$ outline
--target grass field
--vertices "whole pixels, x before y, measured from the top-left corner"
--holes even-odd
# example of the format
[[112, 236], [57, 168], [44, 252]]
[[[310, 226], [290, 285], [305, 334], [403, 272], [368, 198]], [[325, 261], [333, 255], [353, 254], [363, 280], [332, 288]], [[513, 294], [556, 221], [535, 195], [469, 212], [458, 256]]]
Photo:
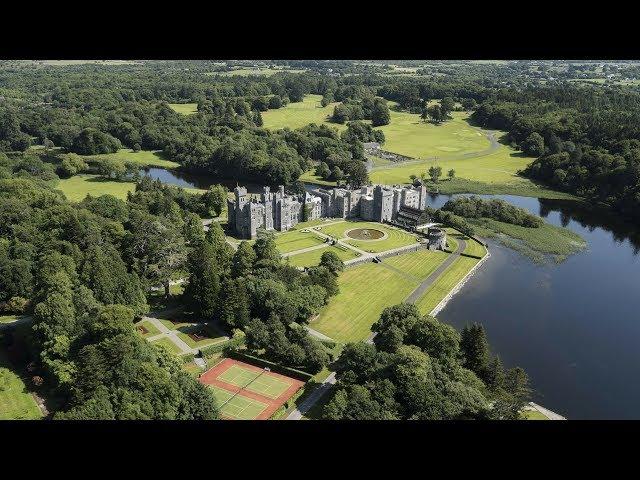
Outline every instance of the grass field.
[[302, 174], [299, 178], [300, 181], [324, 186], [336, 186], [336, 181], [328, 181], [323, 179], [319, 176], [315, 175], [314, 171], [310, 170]]
[[446, 269], [438, 279], [424, 294], [416, 303], [416, 305], [422, 314], [429, 314], [442, 300], [478, 262], [480, 260], [466, 257], [459, 257]]
[[189, 115], [197, 113], [197, 103], [171, 103], [167, 105], [176, 112], [185, 115]]
[[137, 327], [145, 327], [143, 328], [148, 331], [145, 333], [140, 332], [140, 333], [144, 338], [148, 338], [161, 333], [157, 327], [154, 324], [147, 320], [144, 320], [136, 324]]
[[68, 200], [75, 202], [82, 201], [89, 193], [93, 196], [98, 196], [106, 194], [112, 195], [120, 199], [125, 200], [128, 192], [135, 190], [135, 183], [106, 180], [99, 176], [82, 174], [71, 177], [67, 179], [61, 179], [58, 184], [57, 189], [62, 191]]
[[120, 149], [118, 152], [110, 154], [85, 156], [84, 158], [89, 162], [104, 159], [116, 159], [124, 162], [137, 164], [143, 167], [157, 167], [169, 169], [179, 167], [179, 163], [171, 161], [162, 151], [142, 151], [135, 152], [130, 149]]
[[402, 230], [383, 225], [378, 223], [351, 221], [346, 221], [321, 227], [320, 232], [333, 236], [340, 239], [347, 238], [345, 232], [351, 229], [358, 228], [368, 228], [382, 231], [387, 234], [387, 238], [383, 238], [378, 240], [363, 240], [349, 239], [343, 241], [367, 252], [381, 252], [407, 245], [416, 244], [416, 237]]
[[579, 198], [569, 193], [552, 190], [537, 184], [524, 178], [518, 177], [511, 182], [503, 183], [490, 183], [465, 179], [457, 177], [451, 180], [449, 179], [442, 179], [437, 184], [427, 180], [426, 185], [428, 191], [446, 194], [469, 193], [500, 195], [498, 194], [506, 194], [535, 197], [541, 198], [575, 200], [579, 200]]
[[413, 290], [418, 284], [407, 279], [398, 273], [374, 263], [368, 263], [349, 269], [341, 274], [338, 281], [340, 291], [321, 311], [318, 318], [310, 323], [310, 327], [340, 342], [347, 342], [365, 340], [370, 333], [371, 326], [379, 317], [383, 308], [402, 302]]
[[252, 75], [271, 76], [277, 73], [283, 72], [292, 73], [302, 73], [306, 70], [298, 69], [280, 69], [258, 68], [242, 68], [229, 71], [221, 72], [211, 72], [212, 75], [233, 76], [247, 76]]
[[5, 323], [12, 323], [22, 317], [19, 315], [0, 315], [0, 324]]
[[32, 395], [26, 391], [26, 386], [22, 379], [12, 370], [4, 352], [0, 350], [0, 420], [33, 420], [42, 418], [42, 413]]
[[425, 279], [448, 257], [447, 253], [439, 251], [421, 250], [416, 252], [384, 258], [383, 263], [387, 264], [399, 269], [421, 281]]
[[478, 242], [472, 239], [466, 239], [466, 247], [463, 253], [480, 257], [483, 257], [487, 252], [486, 248]]
[[550, 420], [544, 415], [536, 410], [523, 410], [521, 413], [524, 420], [535, 420], [533, 421], [542, 420]]
[[151, 342], [151, 343], [155, 345], [159, 345], [167, 349], [171, 353], [177, 355], [181, 354], [182, 352], [179, 347], [172, 342], [169, 338], [165, 336]]
[[344, 250], [334, 246], [327, 246], [326, 248], [322, 248], [289, 256], [286, 261], [295, 266], [304, 267], [317, 266], [320, 262], [321, 257], [324, 252], [331, 251], [337, 254], [340, 259], [344, 261], [355, 258], [359, 255], [352, 250], [348, 249]]
[[327, 122], [328, 117], [333, 114], [334, 107], [337, 103], [330, 104], [325, 107], [321, 107], [320, 102], [323, 96], [319, 95], [306, 95], [302, 102], [290, 103], [286, 106], [279, 109], [270, 110], [262, 113], [263, 123], [264, 127], [273, 130], [281, 129], [287, 127], [294, 129], [300, 128], [312, 123], [320, 124], [325, 123], [339, 130], [346, 130], [346, 125], [335, 124]]
[[324, 243], [324, 239], [311, 231], [303, 232], [304, 228], [289, 231], [281, 234], [277, 234], [275, 238], [276, 248], [282, 253], [287, 253], [309, 247], [318, 245]]
[[190, 337], [185, 331], [180, 331], [176, 334], [179, 338], [192, 348], [199, 348], [224, 341], [224, 338], [221, 337], [213, 338], [208, 337], [201, 340], [196, 341]]

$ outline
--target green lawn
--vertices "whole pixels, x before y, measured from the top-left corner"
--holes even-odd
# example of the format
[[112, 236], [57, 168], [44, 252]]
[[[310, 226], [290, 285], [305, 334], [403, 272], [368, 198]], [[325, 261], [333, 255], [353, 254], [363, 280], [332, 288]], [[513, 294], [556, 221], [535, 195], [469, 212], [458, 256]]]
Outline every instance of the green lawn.
[[202, 370], [199, 366], [192, 362], [181, 365], [183, 369], [184, 370], [191, 375], [197, 378], [202, 371]]
[[98, 196], [106, 194], [112, 195], [120, 199], [125, 200], [128, 192], [135, 190], [135, 183], [106, 180], [99, 176], [95, 175], [80, 174], [66, 179], [61, 179], [56, 188], [62, 191], [68, 200], [75, 202], [82, 201], [89, 193], [93, 196]]
[[307, 95], [302, 102], [290, 103], [286, 106], [279, 109], [270, 110], [262, 113], [263, 123], [264, 127], [272, 130], [281, 129], [285, 127], [292, 129], [300, 128], [312, 123], [320, 124], [325, 123], [339, 130], [345, 130], [347, 125], [334, 124], [327, 121], [329, 116], [333, 114], [334, 107], [339, 103], [334, 103], [330, 104], [325, 107], [321, 107], [320, 102], [323, 96], [319, 95]]
[[307, 183], [315, 184], [323, 186], [328, 186], [332, 187], [336, 186], [336, 181], [329, 181], [322, 179], [322, 177], [315, 175], [314, 171], [310, 170], [302, 174], [299, 178], [300, 181]]
[[137, 164], [143, 167], [154, 167], [167, 168], [169, 169], [178, 167], [180, 164], [172, 161], [161, 150], [153, 151], [142, 151], [135, 152], [130, 149], [120, 149], [118, 152], [110, 154], [85, 156], [86, 160], [89, 162], [106, 158], [120, 160], [124, 162]]
[[309, 324], [312, 328], [340, 342], [347, 342], [365, 340], [370, 333], [371, 326], [379, 317], [384, 308], [402, 302], [413, 290], [418, 285], [395, 272], [375, 263], [366, 264], [345, 270], [340, 276], [338, 280], [340, 291], [321, 311], [318, 318]]
[[480, 257], [483, 257], [487, 252], [486, 248], [478, 242], [472, 239], [466, 239], [466, 247], [463, 253]]
[[416, 303], [416, 305], [422, 314], [429, 314], [442, 300], [478, 262], [480, 260], [466, 257], [460, 257], [453, 262], [431, 286]]
[[287, 253], [309, 247], [318, 245], [324, 243], [324, 238], [314, 234], [310, 229], [303, 233], [304, 227], [301, 229], [297, 228], [296, 230], [292, 230], [276, 235], [275, 240], [276, 245], [280, 253]]
[[165, 336], [151, 342], [152, 344], [156, 345], [160, 345], [167, 349], [171, 353], [177, 355], [181, 354], [182, 352], [179, 347], [172, 342], [169, 338]]
[[186, 331], [179, 331], [177, 334], [178, 337], [186, 343], [192, 348], [199, 348], [224, 341], [223, 337], [213, 338], [208, 337], [202, 340], [196, 341], [191, 338]]
[[177, 323], [173, 323], [170, 319], [159, 319], [160, 322], [167, 328], [171, 330], [177, 330], [177, 329], [191, 326], [194, 323], [190, 322], [180, 322], [178, 318], [174, 319], [179, 321]]
[[388, 235], [387, 238], [376, 240], [360, 240], [352, 239], [344, 240], [344, 242], [368, 252], [382, 252], [399, 247], [416, 243], [416, 237], [408, 233], [403, 230], [372, 222], [363, 222], [347, 220], [336, 224], [321, 227], [321, 232], [335, 237], [341, 239], [346, 237], [345, 232], [351, 229], [358, 228], [367, 228], [379, 230], [384, 232]]
[[42, 413], [32, 395], [26, 390], [26, 386], [24, 382], [12, 369], [4, 352], [0, 350], [0, 420], [32, 420], [39, 419], [43, 417]]
[[423, 249], [412, 253], [389, 257], [383, 259], [383, 263], [390, 265], [403, 271], [421, 281], [427, 278], [445, 259], [450, 255], [444, 252]]
[[[442, 179], [437, 184], [427, 180], [426, 184], [428, 191], [437, 192], [444, 194], [471, 193], [484, 194], [495, 194], [493, 195], [506, 194], [543, 198], [575, 200], [579, 200], [579, 198], [569, 193], [552, 190], [521, 177], [515, 178], [512, 182], [502, 183], [490, 183], [472, 180], [457, 177], [451, 180], [449, 179]], [[443, 171], [443, 175], [447, 172]]]
[[527, 420], [550, 420], [546, 416], [536, 410], [523, 410], [521, 413], [524, 419]]
[[327, 246], [326, 248], [322, 248], [294, 255], [287, 257], [286, 261], [295, 266], [306, 267], [314, 266], [319, 264], [321, 257], [324, 252], [331, 251], [337, 254], [340, 259], [344, 261], [355, 258], [359, 255], [351, 249], [343, 249], [333, 246]]
[[145, 338], [148, 338], [157, 335], [161, 333], [160, 331], [154, 324], [147, 320], [143, 320], [143, 321], [137, 323], [135, 327], [144, 327], [145, 330], [147, 330], [147, 333], [143, 333], [139, 330], [140, 334]]
[[167, 105], [176, 112], [185, 115], [189, 115], [197, 113], [197, 103], [171, 103]]
[[12, 323], [22, 317], [21, 315], [0, 315], [0, 324], [5, 323]]
[[[470, 126], [466, 120], [469, 115], [465, 112], [452, 112], [452, 119], [438, 125], [423, 122], [419, 114], [396, 111], [392, 109], [390, 113], [391, 119], [390, 124], [376, 128], [385, 134], [384, 150], [390, 151], [415, 158], [421, 158], [451, 155], [452, 153], [461, 154], [483, 151], [490, 147], [490, 143], [487, 139], [485, 133], [476, 128]], [[389, 107], [393, 106], [395, 102], [389, 102]]]

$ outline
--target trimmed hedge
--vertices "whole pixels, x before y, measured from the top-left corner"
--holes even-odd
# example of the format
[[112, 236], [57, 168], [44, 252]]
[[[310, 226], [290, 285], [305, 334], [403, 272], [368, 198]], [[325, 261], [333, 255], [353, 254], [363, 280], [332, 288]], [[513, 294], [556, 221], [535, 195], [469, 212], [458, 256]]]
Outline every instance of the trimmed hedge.
[[303, 371], [288, 367], [282, 366], [273, 362], [257, 357], [241, 352], [235, 349], [231, 349], [226, 352], [227, 357], [242, 361], [261, 367], [268, 367], [271, 371], [306, 382], [313, 378], [314, 375]]

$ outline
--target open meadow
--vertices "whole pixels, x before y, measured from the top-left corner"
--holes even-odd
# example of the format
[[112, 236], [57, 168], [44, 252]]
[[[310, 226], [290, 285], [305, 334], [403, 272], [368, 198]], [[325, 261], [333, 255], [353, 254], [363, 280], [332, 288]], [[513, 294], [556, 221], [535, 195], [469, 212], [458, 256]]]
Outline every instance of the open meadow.
[[179, 163], [172, 161], [160, 150], [153, 151], [141, 150], [137, 152], [130, 149], [120, 149], [119, 151], [111, 154], [90, 155], [84, 157], [88, 162], [97, 161], [104, 159], [115, 159], [127, 163], [131, 163], [139, 165], [142, 167], [157, 167], [170, 169], [180, 167]]
[[346, 125], [342, 125], [328, 122], [329, 116], [333, 114], [334, 107], [339, 103], [332, 103], [323, 108], [320, 104], [322, 95], [306, 95], [302, 102], [290, 103], [286, 106], [279, 109], [270, 110], [262, 113], [263, 123], [264, 127], [271, 130], [281, 129], [287, 127], [291, 129], [295, 129], [300, 128], [312, 123], [321, 124], [325, 123], [332, 127], [342, 130], [346, 129]]
[[197, 113], [197, 103], [171, 103], [167, 105], [176, 112], [185, 115], [191, 115]]

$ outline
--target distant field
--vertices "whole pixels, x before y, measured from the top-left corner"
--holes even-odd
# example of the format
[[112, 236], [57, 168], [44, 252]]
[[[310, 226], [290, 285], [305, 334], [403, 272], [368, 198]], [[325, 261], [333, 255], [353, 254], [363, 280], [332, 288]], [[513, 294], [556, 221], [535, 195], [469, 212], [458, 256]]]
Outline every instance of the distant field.
[[303, 182], [316, 184], [326, 186], [336, 186], [336, 181], [328, 181], [323, 179], [315, 174], [313, 170], [303, 173], [298, 179]]
[[424, 294], [415, 304], [423, 315], [429, 314], [442, 300], [462, 279], [468, 272], [479, 260], [467, 257], [459, 257], [446, 269], [438, 279]]
[[373, 263], [367, 263], [363, 265], [345, 270], [340, 276], [338, 280], [340, 291], [321, 311], [318, 318], [310, 323], [310, 327], [340, 342], [348, 342], [364, 340], [370, 333], [371, 326], [379, 317], [384, 308], [402, 302], [417, 285], [396, 272]]
[[211, 72], [207, 74], [211, 75], [234, 76], [245, 76], [254, 75], [271, 76], [277, 73], [285, 72], [290, 73], [302, 73], [306, 70], [294, 69], [279, 69], [257, 68], [244, 68], [223, 72]]
[[117, 159], [125, 162], [138, 164], [142, 167], [148, 166], [153, 167], [167, 168], [169, 169], [179, 167], [179, 163], [171, 161], [162, 151], [141, 151], [135, 152], [130, 149], [121, 149], [117, 152], [112, 154], [87, 156], [85, 157], [88, 161], [99, 160], [104, 158]]
[[75, 202], [82, 201], [88, 193], [94, 196], [99, 196], [105, 194], [110, 194], [121, 199], [126, 199], [127, 193], [135, 190], [135, 183], [129, 182], [122, 182], [107, 180], [95, 175], [77, 175], [67, 179], [61, 179], [56, 188], [62, 191], [68, 200]]
[[287, 127], [294, 129], [303, 127], [311, 123], [321, 124], [325, 123], [339, 130], [346, 129], [346, 125], [335, 124], [327, 122], [328, 116], [332, 115], [334, 108], [338, 103], [334, 103], [330, 104], [325, 107], [320, 107], [321, 95], [307, 95], [302, 102], [290, 103], [285, 107], [278, 109], [270, 110], [262, 113], [264, 127], [273, 130], [280, 129]]
[[318, 265], [320, 262], [321, 257], [324, 252], [331, 251], [335, 253], [340, 259], [344, 261], [358, 257], [356, 253], [349, 249], [344, 250], [333, 246], [327, 246], [327, 247], [289, 256], [286, 261], [295, 266], [308, 267]]
[[189, 115], [197, 113], [197, 103], [171, 103], [167, 105], [179, 114]]

